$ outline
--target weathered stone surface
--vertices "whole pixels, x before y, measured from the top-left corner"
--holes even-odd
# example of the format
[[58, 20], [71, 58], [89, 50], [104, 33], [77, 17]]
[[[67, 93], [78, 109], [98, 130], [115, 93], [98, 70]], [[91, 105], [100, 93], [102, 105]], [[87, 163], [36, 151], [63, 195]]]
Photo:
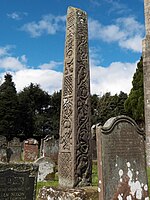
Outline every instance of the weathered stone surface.
[[41, 157], [34, 162], [34, 163], [39, 165], [38, 178], [38, 182], [41, 181], [45, 181], [54, 180], [55, 176], [55, 163], [48, 157]]
[[142, 45], [143, 57], [143, 66], [144, 84], [144, 99], [145, 117], [145, 121], [146, 139], [146, 150], [147, 160], [147, 164], [150, 168], [150, 25], [149, 21], [150, 17], [150, 0], [144, 0], [144, 4], [145, 18], [146, 36], [144, 40], [143, 41]]
[[141, 200], [148, 199], [148, 186], [146, 170], [145, 148], [144, 137], [144, 132], [138, 128], [136, 124], [131, 118], [124, 116], [120, 116], [118, 117], [112, 118], [106, 122], [102, 128], [101, 126], [97, 127], [98, 156], [98, 162], [99, 184], [99, 199], [106, 200], [116, 200], [125, 199], [136, 200], [140, 199]]
[[53, 160], [57, 165], [58, 161], [58, 149], [59, 145], [58, 140], [55, 139], [55, 138], [48, 135], [43, 139], [41, 141], [41, 146], [40, 150], [41, 148], [40, 152], [41, 156], [52, 158], [50, 159]]
[[98, 193], [96, 189], [95, 188], [73, 189], [66, 189], [50, 187], [43, 187], [40, 191], [38, 196], [38, 200], [70, 200], [98, 200]]
[[59, 169], [59, 185], [69, 187], [84, 186], [91, 184], [91, 168], [92, 164], [91, 153], [91, 136], [90, 113], [90, 95], [89, 72], [88, 47], [87, 17], [86, 13], [79, 9], [69, 7], [67, 15], [66, 41], [65, 48], [64, 74], [62, 94], [61, 111], [60, 129], [59, 150], [58, 171]]
[[13, 138], [13, 140], [11, 140], [8, 144], [8, 146], [12, 152], [10, 158], [10, 162], [16, 162], [21, 161], [21, 151], [22, 151], [20, 139], [18, 138]]
[[7, 141], [5, 136], [0, 135], [0, 162], [6, 162], [7, 160], [7, 151], [6, 153], [7, 147]]
[[24, 153], [23, 151], [24, 157], [24, 161], [31, 162], [35, 161], [36, 159], [37, 161], [38, 155], [38, 141], [32, 138], [28, 139], [24, 141]]
[[38, 170], [38, 166], [36, 165], [30, 164], [0, 164], [0, 199], [3, 200], [35, 200], [36, 198], [36, 179]]

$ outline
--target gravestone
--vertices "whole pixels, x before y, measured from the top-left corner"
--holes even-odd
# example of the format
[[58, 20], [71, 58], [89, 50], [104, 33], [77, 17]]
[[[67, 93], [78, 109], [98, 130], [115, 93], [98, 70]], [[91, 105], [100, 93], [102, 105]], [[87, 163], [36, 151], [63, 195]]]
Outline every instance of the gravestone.
[[148, 200], [148, 186], [146, 170], [146, 165], [144, 133], [143, 131], [139, 129], [135, 122], [131, 118], [124, 116], [120, 116], [118, 117], [110, 118], [104, 125], [103, 127], [97, 125], [97, 133], [98, 155], [98, 164], [99, 186], [98, 190], [99, 192], [99, 199], [106, 200]]
[[144, 91], [144, 105], [145, 121], [146, 139], [146, 148], [147, 164], [150, 168], [150, 20], [149, 22], [150, 16], [150, 0], [144, 0], [144, 5], [145, 21], [146, 35], [145, 39], [144, 39], [142, 44], [143, 60], [143, 73]]
[[91, 136], [90, 113], [90, 90], [89, 69], [88, 40], [87, 16], [85, 12], [77, 8], [69, 7], [67, 14], [66, 40], [65, 49], [64, 72], [62, 92], [61, 109], [60, 129], [59, 148], [58, 170], [59, 176], [59, 185], [66, 187], [86, 186], [91, 184], [91, 177], [92, 173], [91, 169], [92, 165], [91, 146]]
[[0, 200], [35, 200], [36, 198], [36, 183], [37, 177], [38, 167], [37, 165], [29, 164], [0, 164]]
[[21, 151], [22, 151], [20, 139], [15, 137], [14, 139], [13, 137], [13, 141], [12, 139], [8, 144], [8, 146], [12, 152], [10, 159], [10, 162], [17, 162], [21, 161]]
[[34, 163], [39, 165], [38, 178], [38, 182], [41, 181], [47, 181], [54, 180], [55, 178], [55, 163], [48, 157], [41, 157], [37, 159]]
[[24, 153], [23, 151], [24, 157], [24, 161], [32, 162], [36, 160], [37, 160], [38, 156], [38, 141], [32, 138], [25, 140], [24, 143]]
[[6, 162], [7, 160], [7, 151], [6, 153], [7, 147], [7, 141], [5, 136], [0, 135], [0, 162]]
[[41, 156], [52, 158], [50, 159], [53, 160], [56, 164], [58, 161], [58, 149], [59, 143], [58, 145], [58, 140], [55, 139], [55, 138], [48, 135], [43, 139], [41, 141]]

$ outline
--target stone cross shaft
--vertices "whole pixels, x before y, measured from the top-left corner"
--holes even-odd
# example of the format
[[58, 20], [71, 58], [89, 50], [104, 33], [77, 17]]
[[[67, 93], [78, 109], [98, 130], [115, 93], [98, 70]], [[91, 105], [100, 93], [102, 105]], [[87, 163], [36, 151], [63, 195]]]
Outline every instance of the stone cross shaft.
[[67, 14], [66, 40], [65, 45], [65, 50], [64, 71], [62, 92], [61, 111], [60, 128], [59, 151], [58, 162], [59, 184], [60, 186], [69, 187], [75, 187], [86, 186], [91, 184], [91, 168], [92, 164], [91, 155], [91, 144], [90, 146], [91, 138], [90, 111], [90, 91], [89, 68], [88, 41], [87, 15], [84, 11], [69, 6]]
[[144, 0], [144, 6], [145, 20], [146, 36], [142, 43], [143, 59], [143, 66], [144, 84], [144, 97], [145, 115], [145, 121], [146, 139], [146, 151], [147, 161], [147, 165], [150, 166], [150, 0]]

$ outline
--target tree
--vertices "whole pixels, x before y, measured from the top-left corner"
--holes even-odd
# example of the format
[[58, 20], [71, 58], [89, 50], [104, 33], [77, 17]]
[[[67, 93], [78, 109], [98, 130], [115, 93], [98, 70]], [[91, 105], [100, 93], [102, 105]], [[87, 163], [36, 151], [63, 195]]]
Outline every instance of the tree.
[[24, 88], [18, 95], [19, 104], [20, 112], [20, 134], [22, 134], [26, 136], [27, 137], [31, 137], [34, 135], [38, 135], [42, 136], [46, 134], [47, 134], [47, 129], [49, 129], [49, 124], [48, 119], [46, 114], [48, 109], [49, 109], [50, 103], [50, 95], [46, 92], [41, 89], [39, 85], [31, 83], [29, 86]]
[[131, 118], [135, 119], [136, 122], [141, 126], [143, 126], [144, 122], [144, 97], [143, 80], [143, 61], [142, 56], [139, 62], [138, 62], [136, 71], [133, 77], [132, 86], [132, 88], [126, 101], [125, 102], [125, 109], [128, 114]]
[[99, 99], [98, 95], [94, 94], [95, 95], [91, 95], [91, 125], [96, 124], [98, 120], [98, 105]]
[[0, 134], [4, 135], [9, 139], [16, 135], [17, 135], [18, 131], [17, 120], [18, 122], [18, 103], [17, 94], [14, 82], [12, 80], [12, 75], [8, 74], [7, 73], [4, 77], [4, 82], [0, 87]]
[[116, 95], [112, 95], [110, 94], [112, 93], [108, 92], [101, 97], [96, 96], [98, 95], [93, 95], [91, 99], [92, 109], [91, 108], [92, 118], [92, 124], [100, 123], [103, 125], [109, 118], [114, 117], [120, 115], [125, 115], [126, 113], [124, 109], [124, 103], [127, 98], [127, 94], [121, 91], [119, 95], [115, 94]]
[[56, 92], [55, 92], [51, 95], [50, 102], [49, 114], [51, 121], [52, 134], [53, 134], [55, 138], [58, 138], [59, 136], [59, 131], [60, 121], [60, 117], [61, 101], [61, 90]]

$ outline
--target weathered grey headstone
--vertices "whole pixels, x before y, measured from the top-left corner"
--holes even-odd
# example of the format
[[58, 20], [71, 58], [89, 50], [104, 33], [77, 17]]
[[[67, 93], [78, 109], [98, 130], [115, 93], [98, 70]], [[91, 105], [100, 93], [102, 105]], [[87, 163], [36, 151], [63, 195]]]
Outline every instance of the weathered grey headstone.
[[0, 164], [0, 200], [35, 200], [36, 198], [36, 183], [37, 177], [38, 167], [37, 165], [29, 164]]
[[52, 160], [56, 163], [58, 163], [58, 146], [59, 148], [58, 140], [57, 140], [53, 137], [48, 135], [43, 139], [41, 141], [41, 156], [52, 158], [50, 159]]
[[12, 153], [10, 157], [10, 162], [17, 162], [21, 161], [21, 151], [22, 151], [20, 139], [15, 137], [14, 139], [13, 137], [13, 141], [12, 139], [8, 144], [8, 146], [12, 152]]
[[23, 151], [24, 157], [24, 161], [32, 162], [36, 160], [37, 160], [38, 156], [38, 141], [32, 138], [25, 140], [24, 143], [24, 153]]
[[6, 162], [7, 160], [7, 151], [6, 153], [7, 147], [7, 141], [5, 136], [0, 135], [0, 162]]
[[41, 181], [47, 181], [54, 180], [55, 178], [55, 163], [48, 157], [41, 157], [37, 159], [34, 163], [39, 165], [38, 178], [38, 182]]
[[98, 156], [98, 163], [99, 185], [98, 189], [99, 193], [99, 199], [106, 200], [149, 200], [148, 193], [148, 186], [146, 170], [146, 165], [144, 133], [143, 131], [139, 129], [135, 122], [131, 118], [124, 116], [118, 116], [120, 117], [111, 118], [105, 123], [103, 127], [99, 126], [97, 128]]
[[61, 110], [60, 130], [59, 149], [59, 155], [58, 164], [59, 182], [60, 186], [73, 187], [91, 185], [91, 168], [92, 164], [91, 153], [91, 136], [90, 113], [90, 92], [89, 67], [88, 44], [87, 14], [83, 11], [69, 6], [67, 16], [66, 40], [65, 49], [64, 72], [62, 93]]
[[143, 66], [144, 84], [144, 100], [145, 116], [145, 120], [146, 138], [146, 150], [147, 160], [147, 164], [150, 168], [150, 20], [149, 22], [150, 16], [150, 0], [144, 0], [144, 4], [145, 18], [146, 36], [144, 40], [143, 41], [142, 48], [143, 46]]

